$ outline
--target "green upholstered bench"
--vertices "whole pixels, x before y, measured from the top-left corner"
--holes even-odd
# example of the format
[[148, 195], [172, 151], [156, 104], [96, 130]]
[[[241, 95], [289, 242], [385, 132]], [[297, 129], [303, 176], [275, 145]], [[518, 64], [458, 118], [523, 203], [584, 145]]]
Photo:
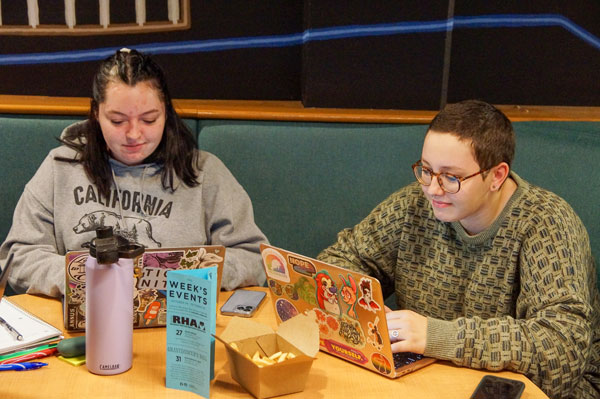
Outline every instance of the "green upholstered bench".
[[[358, 222], [391, 193], [414, 179], [410, 166], [419, 157], [427, 125], [395, 124], [366, 124], [186, 119], [186, 123], [198, 134], [200, 147], [217, 155], [229, 168], [249, 194], [253, 202], [256, 222], [273, 244], [313, 257], [336, 239], [337, 232]], [[553, 191], [566, 199], [580, 216], [588, 230], [595, 259], [600, 259], [600, 220], [597, 202], [600, 197], [600, 172], [595, 168], [600, 162], [600, 122], [518, 122], [514, 124], [517, 134], [517, 152], [513, 167], [518, 174], [533, 183]], [[77, 116], [0, 115], [0, 168], [2, 175], [2, 194], [0, 198], [0, 241], [4, 240], [12, 222], [13, 210], [24, 187], [51, 148], [59, 144], [56, 139], [66, 125], [84, 118]]]
[[0, 170], [2, 174], [0, 202], [0, 241], [4, 241], [12, 223], [13, 211], [25, 185], [33, 175], [47, 155], [50, 149], [59, 145], [57, 138], [65, 127], [74, 122], [81, 119], [81, 117], [68, 117], [16, 115], [0, 115]]
[[388, 125], [223, 121], [201, 121], [200, 147], [219, 156], [248, 192], [253, 202], [256, 221], [272, 244], [313, 257], [321, 250], [334, 241], [339, 230], [353, 225], [367, 215], [371, 209], [399, 187], [414, 178], [410, 165], [420, 157], [420, 150], [425, 131], [423, 125]]
[[[337, 232], [358, 222], [391, 193], [414, 180], [410, 165], [420, 157], [426, 125], [391, 124], [383, 125], [369, 124], [313, 123], [258, 121], [204, 120], [200, 124], [199, 146], [221, 158], [248, 192], [253, 202], [256, 222], [273, 244], [310, 256], [316, 256], [320, 250], [334, 242]], [[584, 122], [518, 122], [514, 124], [517, 138], [517, 149], [513, 168], [522, 178], [559, 194], [570, 203], [583, 221], [589, 232], [593, 255], [600, 260], [600, 214], [597, 202], [600, 197], [600, 173], [595, 167], [600, 164], [600, 123]]]

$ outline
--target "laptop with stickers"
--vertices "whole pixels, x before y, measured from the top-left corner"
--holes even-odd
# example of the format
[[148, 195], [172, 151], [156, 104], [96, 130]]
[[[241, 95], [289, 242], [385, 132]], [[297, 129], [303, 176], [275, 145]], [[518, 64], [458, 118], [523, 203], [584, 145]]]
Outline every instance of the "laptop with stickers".
[[[134, 328], [159, 327], [165, 326], [167, 320], [166, 311], [167, 271], [178, 269], [194, 269], [217, 266], [217, 285], [220, 289], [226, 249], [223, 245], [203, 245], [197, 246], [150, 249], [146, 249], [143, 255], [134, 260], [134, 285], [133, 289], [134, 311], [134, 317], [133, 324]], [[65, 256], [65, 295], [63, 299], [63, 315], [65, 328], [70, 331], [81, 331], [85, 329], [85, 263], [90, 251], [69, 251]]]
[[389, 336], [382, 292], [379, 280], [370, 276], [335, 266], [270, 245], [261, 244], [261, 253], [273, 304], [276, 312], [278, 324], [298, 314], [311, 310], [315, 311], [319, 328], [321, 350], [390, 378], [396, 378], [433, 363], [435, 359], [412, 353], [393, 353]]

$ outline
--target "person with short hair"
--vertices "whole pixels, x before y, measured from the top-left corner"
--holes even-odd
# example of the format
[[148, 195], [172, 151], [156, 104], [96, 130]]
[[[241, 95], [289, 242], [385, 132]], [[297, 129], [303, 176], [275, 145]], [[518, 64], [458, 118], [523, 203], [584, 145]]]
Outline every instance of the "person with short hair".
[[444, 107], [432, 121], [425, 136], [421, 157], [412, 166], [417, 181], [393, 193], [358, 224], [339, 233], [336, 242], [319, 254], [319, 260], [371, 275], [381, 282], [385, 297], [395, 292], [398, 310], [385, 309], [393, 352], [414, 352], [474, 369], [508, 370], [524, 374], [552, 398], [600, 398], [600, 300], [596, 283], [596, 272], [587, 232], [578, 216], [561, 197], [521, 179], [511, 168], [515, 147], [515, 135], [509, 119], [495, 107], [482, 101], [468, 100]]
[[177, 114], [173, 106], [164, 72], [150, 56], [134, 50], [123, 49], [101, 62], [93, 81], [91, 108], [88, 119], [67, 127], [59, 138], [63, 145], [51, 151], [25, 189], [16, 207], [12, 227], [0, 250], [0, 263], [3, 269], [10, 267], [9, 285], [18, 293], [42, 294], [57, 297], [65, 294], [65, 255], [67, 251], [88, 249], [97, 227], [112, 226], [115, 233], [148, 248], [163, 248], [206, 245], [224, 245], [226, 249], [221, 285], [226, 291], [245, 285], [263, 285], [266, 279], [262, 265], [259, 246], [268, 241], [255, 223], [250, 198], [223, 163], [214, 155], [198, 149], [195, 136]]

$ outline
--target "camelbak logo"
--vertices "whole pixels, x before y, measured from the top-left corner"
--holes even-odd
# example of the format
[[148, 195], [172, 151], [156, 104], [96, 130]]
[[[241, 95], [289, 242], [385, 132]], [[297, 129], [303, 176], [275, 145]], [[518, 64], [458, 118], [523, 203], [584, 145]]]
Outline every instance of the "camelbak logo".
[[120, 364], [100, 364], [99, 368], [102, 370], [115, 370], [120, 368]]

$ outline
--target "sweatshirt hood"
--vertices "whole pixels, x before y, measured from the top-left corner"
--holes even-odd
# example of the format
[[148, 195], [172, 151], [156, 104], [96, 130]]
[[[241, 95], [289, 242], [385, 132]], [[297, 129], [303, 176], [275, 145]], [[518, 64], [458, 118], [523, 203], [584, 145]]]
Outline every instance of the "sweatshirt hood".
[[[111, 168], [116, 176], [122, 177], [126, 176], [137, 177], [150, 177], [160, 172], [161, 166], [160, 164], [154, 162], [150, 162], [132, 166], [127, 165], [109, 156], [109, 161]], [[67, 136], [72, 137], [77, 137], [80, 143], [85, 143], [85, 134], [90, 128], [90, 120], [84, 120], [72, 124], [66, 127], [62, 132], [60, 136], [61, 139], [65, 139]]]
[[85, 132], [89, 130], [89, 126], [90, 122], [89, 120], [84, 120], [82, 121], [76, 122], [64, 128], [60, 135], [60, 139], [63, 140], [67, 137], [77, 137], [79, 142], [84, 143], [86, 142], [85, 136]]
[[[146, 196], [145, 187], [145, 183], [147, 178], [160, 173], [160, 165], [153, 163], [149, 163], [130, 166], [110, 157], [109, 162], [111, 168], [113, 180], [119, 199], [119, 213], [124, 225], [124, 230], [130, 231], [126, 218], [124, 217], [122, 205], [123, 201], [123, 194], [117, 178], [133, 178], [139, 182], [139, 190], [142, 203], [144, 205]], [[145, 206], [141, 206], [141, 212], [142, 216], [145, 220], [148, 216], [145, 210]]]
[[122, 163], [114, 158], [110, 157], [109, 161], [111, 168], [116, 176], [123, 177], [123, 176], [140, 177], [148, 177], [153, 176], [159, 173], [161, 169], [161, 165], [153, 162], [130, 166]]

